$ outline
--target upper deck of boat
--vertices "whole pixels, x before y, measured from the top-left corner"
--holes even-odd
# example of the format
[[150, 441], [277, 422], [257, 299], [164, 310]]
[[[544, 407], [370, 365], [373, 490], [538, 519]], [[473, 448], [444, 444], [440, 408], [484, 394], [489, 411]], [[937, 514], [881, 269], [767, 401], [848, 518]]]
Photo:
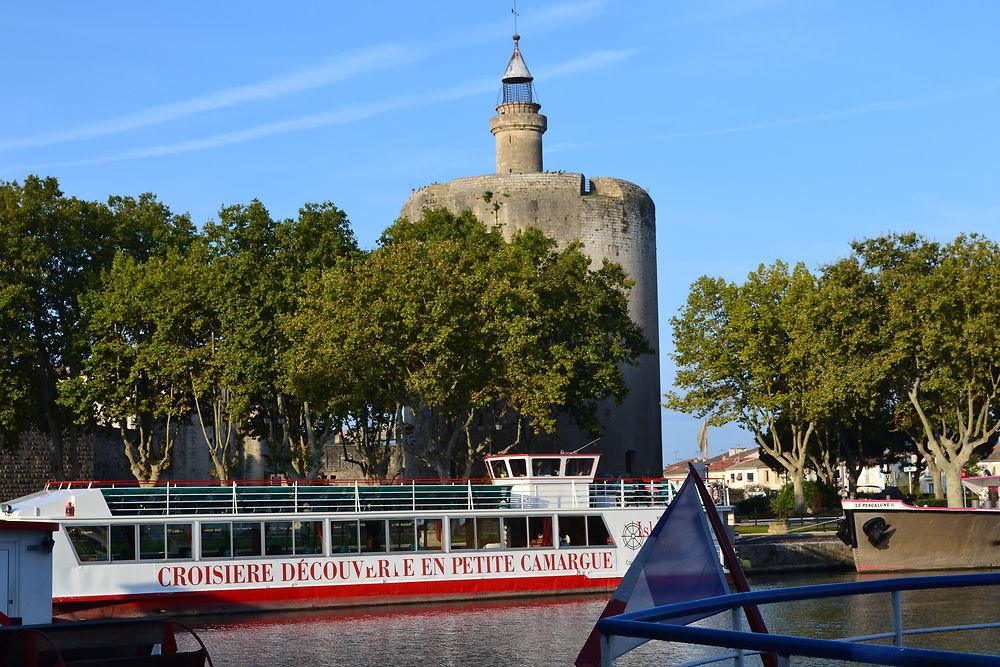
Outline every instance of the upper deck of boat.
[[[662, 506], [670, 502], [676, 489], [671, 479], [595, 479], [599, 455], [566, 455], [549, 456], [513, 455], [487, 457], [488, 478], [484, 480], [286, 480], [206, 482], [168, 481], [153, 484], [134, 482], [57, 482], [46, 485], [45, 491], [15, 501], [17, 514], [43, 516], [62, 515], [64, 503], [75, 515], [127, 517], [144, 516], [333, 513], [398, 513], [524, 510], [581, 510]], [[39, 508], [37, 512], [26, 511], [31, 504]]]

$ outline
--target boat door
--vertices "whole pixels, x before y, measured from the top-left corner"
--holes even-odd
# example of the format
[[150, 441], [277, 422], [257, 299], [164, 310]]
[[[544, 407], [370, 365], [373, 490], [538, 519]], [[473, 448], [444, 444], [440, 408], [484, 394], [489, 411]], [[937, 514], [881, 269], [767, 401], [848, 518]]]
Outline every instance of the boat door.
[[4, 542], [0, 544], [0, 613], [8, 617], [17, 615], [17, 611], [10, 608], [14, 601], [10, 597], [10, 557], [13, 550], [13, 543]]

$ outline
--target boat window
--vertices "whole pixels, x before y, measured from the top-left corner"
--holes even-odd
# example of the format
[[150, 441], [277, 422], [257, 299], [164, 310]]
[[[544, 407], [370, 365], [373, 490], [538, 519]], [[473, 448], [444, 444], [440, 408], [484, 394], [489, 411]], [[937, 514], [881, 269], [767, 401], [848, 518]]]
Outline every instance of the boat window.
[[565, 469], [566, 469], [565, 476], [590, 476], [592, 472], [594, 458], [588, 457], [574, 457], [566, 460]]
[[525, 548], [529, 545], [528, 532], [528, 522], [526, 517], [505, 517], [503, 521], [507, 540], [507, 546], [511, 548]]
[[231, 543], [231, 523], [202, 523], [200, 527], [201, 549], [201, 558], [226, 558], [232, 556]]
[[560, 465], [560, 459], [556, 458], [532, 458], [532, 472], [533, 476], [558, 476]]
[[139, 541], [140, 559], [144, 560], [157, 559], [164, 559], [165, 555], [165, 524], [139, 524]]
[[330, 522], [331, 540], [331, 549], [332, 553], [359, 553], [358, 521], [342, 521], [336, 520]]
[[278, 555], [293, 555], [293, 541], [292, 522], [288, 521], [266, 521], [264, 524], [264, 533], [265, 555], [271, 556]]
[[261, 542], [261, 526], [260, 522], [234, 522], [232, 525], [232, 541], [234, 554], [238, 557], [253, 557], [262, 555]]
[[382, 552], [386, 552], [386, 522], [383, 520], [369, 520], [360, 522], [360, 541], [362, 553]]
[[390, 551], [411, 551], [415, 550], [415, 525], [412, 519], [405, 520], [388, 520], [389, 527]]
[[322, 521], [303, 521], [293, 523], [294, 554], [299, 555], [318, 555], [323, 553], [322, 532]]
[[418, 539], [417, 544], [419, 550], [424, 551], [428, 550], [439, 551], [443, 549], [442, 523], [442, 519], [437, 518], [433, 519], [417, 519], [417, 533]]
[[110, 528], [110, 553], [112, 561], [121, 561], [125, 560], [130, 561], [136, 560], [136, 544], [135, 540], [136, 526], [131, 525], [112, 525]]
[[530, 539], [529, 544], [530, 547], [549, 547], [553, 546], [552, 537], [552, 521], [551, 517], [530, 517], [528, 520], [528, 530]]
[[491, 462], [491, 468], [493, 473], [493, 477], [498, 479], [501, 478], [505, 478], [509, 477], [507, 465], [505, 460], [496, 460]]
[[450, 546], [451, 550], [470, 549], [475, 548], [475, 520], [471, 518], [464, 518], [450, 518]]
[[602, 516], [587, 516], [587, 528], [588, 540], [587, 544], [591, 546], [605, 546], [614, 544], [606, 525]]
[[558, 525], [560, 537], [560, 545], [566, 547], [587, 545], [586, 517], [580, 516], [566, 516], [560, 515], [558, 518]]
[[527, 477], [527, 472], [526, 459], [518, 459], [510, 459], [509, 463], [511, 471], [513, 477]]
[[192, 524], [166, 524], [167, 551], [167, 559], [191, 559], [193, 555], [192, 552]]
[[96, 526], [92, 525], [66, 525], [66, 531], [76, 551], [78, 559], [82, 562], [108, 561], [109, 528], [107, 525]]
[[501, 548], [505, 546], [501, 531], [501, 522], [500, 518], [475, 518], [476, 530], [476, 544], [477, 548], [485, 549], [494, 548]]

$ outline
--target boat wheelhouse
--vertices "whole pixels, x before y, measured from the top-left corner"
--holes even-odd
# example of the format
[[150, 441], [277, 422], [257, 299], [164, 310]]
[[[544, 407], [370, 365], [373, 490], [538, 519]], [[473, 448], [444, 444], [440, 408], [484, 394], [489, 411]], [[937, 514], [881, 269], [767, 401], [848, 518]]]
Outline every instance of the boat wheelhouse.
[[598, 480], [594, 477], [600, 455], [509, 455], [487, 457], [488, 479], [482, 482], [425, 480], [166, 483], [158, 484], [75, 482], [50, 483], [43, 491], [8, 502], [1, 520], [58, 522], [53, 554], [53, 613], [64, 618], [120, 617], [166, 612], [174, 614], [308, 607], [327, 607], [431, 600], [609, 591], [615, 586], [675, 491], [669, 480]]

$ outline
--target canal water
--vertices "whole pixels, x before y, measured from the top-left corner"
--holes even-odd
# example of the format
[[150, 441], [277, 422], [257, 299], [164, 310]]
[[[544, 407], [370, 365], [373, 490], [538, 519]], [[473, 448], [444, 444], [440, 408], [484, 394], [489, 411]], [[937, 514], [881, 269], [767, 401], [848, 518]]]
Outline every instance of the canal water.
[[[606, 602], [606, 597], [590, 596], [469, 603], [446, 603], [240, 616], [201, 617], [191, 624], [208, 646], [216, 666], [258, 666], [265, 667], [370, 665], [379, 667], [428, 665], [441, 666], [491, 665], [520, 666], [571, 665]], [[762, 606], [767, 626], [775, 633], [827, 638], [891, 631], [890, 601], [887, 594]], [[926, 591], [904, 593], [904, 627], [928, 626], [995, 621], [1000, 607], [1000, 591], [996, 587], [976, 590]], [[906, 646], [1000, 653], [1000, 632], [988, 630], [906, 638]], [[701, 657], [715, 651], [650, 641], [616, 662], [619, 667], [673, 664]], [[858, 580], [854, 573], [759, 576], [750, 581], [755, 590]], [[701, 621], [708, 627], [729, 627], [729, 617]], [[839, 664], [800, 659], [792, 663], [802, 665]]]

